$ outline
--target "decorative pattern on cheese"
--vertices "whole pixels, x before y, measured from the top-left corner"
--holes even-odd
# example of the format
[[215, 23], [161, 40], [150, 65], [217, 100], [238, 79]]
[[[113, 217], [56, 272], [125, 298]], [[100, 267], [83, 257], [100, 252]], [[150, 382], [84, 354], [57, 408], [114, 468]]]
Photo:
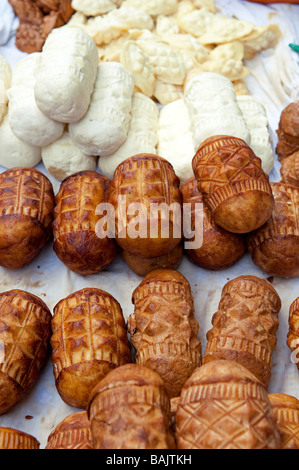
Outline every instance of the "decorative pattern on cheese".
[[111, 155], [106, 157], [102, 156], [99, 158], [98, 165], [101, 172], [110, 179], [112, 179], [115, 170], [118, 165], [128, 157], [141, 153], [156, 153], [156, 148], [158, 137], [158, 125], [159, 113], [158, 108], [155, 102], [146, 96], [138, 92], [134, 92], [132, 100], [132, 114], [128, 136], [123, 145], [121, 145], [117, 151]]
[[142, 48], [136, 42], [131, 40], [126, 42], [123, 46], [121, 52], [120, 61], [123, 66], [132, 73], [134, 79], [135, 85], [142, 93], [149, 97], [153, 96], [155, 85], [156, 79], [153, 71], [153, 67], [147, 55], [144, 53]]
[[176, 51], [167, 44], [157, 39], [155, 40], [141, 38], [136, 41], [137, 43], [147, 55], [151, 64], [152, 64], [153, 70], [157, 78], [167, 83], [178, 85], [182, 85], [186, 75], [186, 67], [182, 56], [179, 51]]
[[[257, 52], [275, 46], [281, 36], [281, 31], [277, 25], [258, 26], [248, 21], [241, 21], [234, 17], [222, 14], [216, 6], [214, 0], [149, 0], [145, 2], [137, 0], [81, 0], [73, 0], [77, 11], [84, 17], [72, 20], [68, 23], [77, 24], [92, 36], [99, 49], [99, 59], [106, 61], [121, 61], [121, 49], [128, 40], [137, 42], [143, 50], [142, 64], [149, 61], [151, 63], [156, 80], [156, 85], [159, 90], [151, 96], [159, 100], [161, 104], [169, 103], [172, 95], [172, 100], [178, 99], [178, 94], [169, 92], [167, 96], [160, 92], [159, 82], [169, 84], [173, 87], [183, 85], [189, 71], [194, 73], [197, 68], [202, 72], [211, 72], [223, 75], [234, 83], [244, 79], [251, 72], [243, 61], [253, 57]], [[92, 9], [103, 3], [108, 5], [107, 12], [95, 15]], [[134, 53], [125, 66], [134, 74]], [[81, 12], [86, 4], [91, 5], [87, 17]], [[238, 86], [238, 92], [244, 94], [244, 89]], [[140, 65], [138, 56], [136, 68]], [[142, 86], [136, 88], [144, 92]], [[161, 95], [163, 102], [158, 99]], [[149, 91], [145, 92], [149, 96]]]
[[88, 34], [80, 28], [64, 26], [63, 27], [54, 29], [47, 38], [42, 52], [38, 57], [34, 73], [36, 80], [34, 88], [36, 103], [40, 110], [49, 117], [60, 122], [68, 123], [77, 121], [83, 117], [88, 108], [93, 90], [97, 71], [98, 59], [98, 55], [96, 46], [94, 42]]
[[132, 97], [134, 88], [134, 81], [130, 72], [125, 69], [122, 65], [116, 62], [103, 62], [98, 65], [98, 71], [92, 99], [86, 115], [79, 122], [70, 124], [69, 129], [70, 135], [75, 144], [80, 148], [82, 152], [88, 155], [103, 156], [111, 155], [124, 143], [127, 137], [131, 118]]
[[67, 177], [79, 171], [91, 170], [92, 171], [96, 170], [97, 162], [97, 157], [86, 155], [78, 148], [74, 144], [67, 129], [66, 129], [62, 136], [54, 142], [49, 145], [42, 147], [41, 154], [43, 163], [46, 168], [56, 179], [61, 181]]
[[120, 6], [123, 0], [72, 0], [72, 7], [77, 11], [87, 16], [95, 16], [104, 14]]
[[159, 117], [158, 143], [157, 152], [160, 156], [166, 158], [172, 165], [176, 174], [180, 179], [181, 184], [193, 177], [192, 162], [196, 149], [194, 147], [191, 121], [187, 107], [183, 99], [179, 99], [166, 105], [161, 109]]
[[262, 169], [268, 174], [270, 173], [274, 165], [274, 161], [273, 152], [269, 130], [269, 125], [265, 108], [261, 102], [251, 95], [237, 96], [238, 105], [241, 110], [242, 114], [251, 136], [250, 146], [254, 152], [262, 161]]
[[118, 9], [113, 10], [105, 15], [100, 15], [93, 18], [89, 18], [87, 22], [87, 30], [98, 46], [99, 45], [111, 43], [112, 40], [117, 38], [131, 29], [135, 28], [152, 30], [154, 27], [154, 21], [150, 15], [137, 8], [122, 7]]
[[64, 124], [57, 122], [50, 118], [37, 107], [34, 95], [35, 78], [33, 72], [40, 54], [39, 52], [26, 55], [22, 60], [18, 62], [14, 70], [11, 87], [7, 92], [9, 100], [8, 113], [10, 126], [15, 135], [27, 144], [40, 147], [51, 143], [58, 139], [62, 134], [64, 129]]
[[229, 135], [243, 139], [250, 146], [250, 134], [243, 117], [240, 109], [237, 103], [237, 98], [232, 83], [226, 78], [219, 74], [204, 72], [206, 73], [196, 74], [187, 82], [184, 92], [184, 99], [190, 115], [195, 149], [207, 138], [216, 135]]

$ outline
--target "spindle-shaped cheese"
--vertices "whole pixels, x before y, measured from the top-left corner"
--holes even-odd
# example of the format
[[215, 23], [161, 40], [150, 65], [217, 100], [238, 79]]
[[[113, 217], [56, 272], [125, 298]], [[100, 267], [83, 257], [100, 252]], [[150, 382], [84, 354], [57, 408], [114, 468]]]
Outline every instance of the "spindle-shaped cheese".
[[64, 124], [57, 122], [50, 118], [40, 110], [36, 104], [34, 93], [35, 81], [34, 72], [40, 53], [36, 52], [26, 56], [15, 66], [11, 87], [8, 91], [9, 105], [8, 109], [9, 123], [12, 130], [17, 137], [29, 145], [40, 147], [47, 145], [55, 141], [62, 135], [64, 128]]
[[61, 300], [54, 308], [54, 315], [52, 319], [52, 334], [51, 338], [53, 370], [57, 389], [62, 399], [68, 404], [82, 409], [86, 408], [89, 395], [95, 385], [103, 379], [108, 372], [121, 365], [131, 362], [130, 351], [122, 309], [116, 299], [107, 292], [94, 288], [86, 288], [76, 292]]
[[180, 242], [182, 237], [181, 224], [181, 195], [179, 189], [179, 180], [175, 173], [171, 164], [161, 157], [155, 154], [145, 154], [141, 153], [128, 158], [117, 167], [110, 185], [108, 202], [112, 205], [115, 211], [115, 237], [118, 244], [125, 250], [135, 255], [147, 258], [153, 258], [164, 255], [176, 247]]
[[91, 155], [105, 156], [114, 153], [127, 138], [131, 118], [132, 98], [134, 86], [134, 81], [132, 75], [119, 62], [103, 62], [99, 64], [94, 90], [88, 110], [84, 117], [77, 122], [69, 124], [69, 129], [70, 135], [76, 145], [86, 154]]
[[228, 360], [219, 360], [204, 365], [197, 369], [187, 381], [183, 388], [175, 415], [177, 448], [182, 449], [278, 449], [280, 445], [280, 437], [275, 418], [265, 387], [247, 368]]
[[213, 327], [207, 333], [207, 344], [203, 359], [204, 363], [220, 359], [233, 360], [249, 369], [257, 378], [267, 386], [271, 377], [272, 353], [276, 345], [276, 332], [278, 328], [278, 316], [281, 306], [281, 301], [275, 289], [266, 281], [254, 276], [240, 276], [228, 282], [223, 288], [217, 312], [213, 315], [212, 320]]
[[274, 414], [276, 418], [278, 428], [280, 433], [281, 438], [281, 442], [280, 449], [299, 449], [299, 400], [292, 396], [282, 393], [270, 393], [268, 397], [272, 406]]
[[185, 382], [195, 369], [201, 365], [201, 344], [198, 338], [199, 325], [194, 315], [193, 299], [189, 283], [185, 277], [177, 271], [166, 269], [158, 269], [149, 273], [134, 291], [132, 297], [132, 301], [135, 307], [134, 312], [129, 318], [128, 327], [131, 337], [131, 342], [136, 351], [135, 359], [138, 364], [148, 367], [155, 371], [163, 378], [166, 389], [170, 397], [178, 396]]
[[101, 449], [175, 449], [174, 439], [170, 427], [171, 423], [170, 402], [162, 379], [157, 373], [145, 367], [135, 364], [128, 364], [120, 367], [111, 372], [99, 383], [95, 386], [90, 395], [88, 409], [88, 415], [91, 425], [94, 448]]
[[0, 316], [1, 329], [0, 336], [0, 355], [1, 359], [0, 368], [0, 415], [8, 411], [23, 399], [29, 392], [38, 379], [41, 370], [45, 364], [49, 350], [49, 343], [51, 332], [50, 324], [51, 318], [51, 314], [46, 304], [38, 297], [28, 292], [20, 290], [15, 289], [0, 293], [0, 307], [1, 311]]
[[37, 105], [42, 112], [52, 119], [60, 122], [69, 123], [78, 121], [84, 116], [89, 106], [91, 97], [93, 90], [97, 72], [98, 60], [98, 54], [95, 42], [91, 38], [88, 33], [79, 28], [75, 27], [62, 26], [53, 30], [47, 38], [42, 51], [38, 58], [34, 73], [36, 81], [34, 88], [34, 93]]
[[211, 212], [214, 221], [223, 228], [231, 232], [240, 233], [248, 233], [262, 226], [271, 217], [274, 201], [268, 175], [262, 170], [261, 161], [254, 153], [244, 140], [231, 136], [221, 136], [217, 135], [207, 139], [200, 145], [193, 159], [192, 163], [194, 174], [198, 182], [198, 188], [201, 192], [204, 200]]
[[274, 207], [270, 219], [262, 226], [248, 235], [247, 241], [248, 249], [255, 264], [266, 273], [275, 276], [289, 278], [297, 277], [299, 273], [299, 188], [288, 184], [278, 183], [271, 183], [271, 187], [274, 199]]
[[68, 268], [77, 273], [83, 275], [96, 273], [107, 267], [114, 259], [116, 255], [116, 245], [113, 240], [104, 235], [98, 236], [97, 227], [100, 217], [96, 212], [98, 206], [103, 203], [107, 203], [109, 184], [109, 180], [104, 176], [94, 171], [83, 171], [74, 174], [64, 180], [61, 184], [55, 202], [53, 230], [54, 240], [54, 250], [58, 257]]
[[48, 437], [46, 447], [46, 449], [92, 449], [93, 447], [90, 425], [86, 411], [84, 410], [69, 415], [58, 424]]
[[38, 170], [30, 168], [17, 168], [8, 169], [0, 175], [0, 265], [9, 269], [19, 269], [29, 264], [38, 254], [52, 236], [52, 226], [54, 206], [54, 196], [52, 184], [48, 178]]

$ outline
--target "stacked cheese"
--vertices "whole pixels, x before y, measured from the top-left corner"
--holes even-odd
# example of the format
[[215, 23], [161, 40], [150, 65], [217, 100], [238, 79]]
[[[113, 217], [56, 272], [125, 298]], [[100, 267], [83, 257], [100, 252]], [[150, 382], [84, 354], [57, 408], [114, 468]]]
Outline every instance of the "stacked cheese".
[[163, 105], [182, 97], [185, 80], [189, 72], [198, 69], [204, 72], [218, 73], [231, 80], [238, 92], [247, 93], [244, 78], [250, 74], [250, 70], [243, 61], [251, 58], [258, 52], [275, 46], [282, 35], [278, 25], [257, 26], [253, 23], [226, 16], [216, 9], [214, 0], [149, 0], [145, 2], [138, 0], [72, 0], [72, 6], [76, 12], [68, 24], [71, 26], [75, 25], [89, 33], [96, 43], [100, 59], [104, 61], [119, 61], [131, 72], [139, 91], [156, 100]]
[[[243, 59], [255, 45], [257, 50], [270, 45], [269, 41], [260, 41], [260, 48], [254, 42], [254, 38], [264, 38], [265, 32], [246, 22], [240, 22], [215, 13], [214, 2], [209, 0], [185, 1], [168, 0], [164, 2], [153, 0], [142, 5], [134, 0], [92, 2], [94, 9], [90, 10], [90, 2], [74, 2], [74, 6], [81, 6], [68, 25], [53, 30], [47, 39], [41, 53], [30, 54], [17, 64], [12, 80], [8, 64], [0, 61], [0, 98], [1, 138], [0, 163], [6, 167], [19, 166], [35, 166], [42, 160], [47, 170], [59, 180], [77, 171], [97, 168], [110, 178], [121, 161], [137, 153], [156, 153], [170, 161], [182, 183], [192, 176], [191, 162], [197, 148], [205, 138], [218, 134], [230, 135], [244, 139], [262, 159], [265, 171], [269, 172], [274, 164], [267, 119], [263, 106], [249, 96], [242, 80], [248, 72], [242, 63]], [[226, 32], [216, 30], [222, 24], [228, 28]], [[200, 32], [194, 29], [194, 22], [200, 25]]]
[[252, 96], [248, 95], [238, 97], [235, 92], [232, 83], [226, 78], [218, 74], [207, 72], [196, 74], [187, 82], [182, 99], [177, 100], [164, 106], [160, 112], [158, 136], [158, 154], [169, 160], [183, 183], [193, 176], [192, 161], [198, 147], [207, 138], [216, 135], [229, 135], [240, 138], [247, 142], [261, 159], [263, 169], [269, 174], [274, 164], [273, 153], [265, 108]]

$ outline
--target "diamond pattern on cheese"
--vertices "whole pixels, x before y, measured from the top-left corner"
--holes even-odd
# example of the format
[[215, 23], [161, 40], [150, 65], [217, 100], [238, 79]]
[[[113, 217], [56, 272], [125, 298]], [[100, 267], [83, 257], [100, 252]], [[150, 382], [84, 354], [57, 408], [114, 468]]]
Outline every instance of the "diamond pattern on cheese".
[[29, 145], [33, 145], [39, 147], [50, 144], [62, 135], [64, 128], [64, 124], [53, 120], [41, 111], [37, 106], [34, 94], [35, 81], [34, 70], [41, 54], [37, 52], [26, 55], [16, 64], [10, 89], [7, 92], [9, 101], [8, 110], [9, 123], [12, 130], [17, 137]]
[[80, 28], [65, 26], [53, 29], [47, 38], [42, 51], [38, 57], [36, 66], [34, 71], [35, 77], [35, 82], [34, 91], [36, 103], [40, 110], [50, 118], [60, 122], [68, 123], [77, 121], [82, 118], [86, 112], [90, 102], [96, 76], [98, 63], [98, 54], [96, 46], [94, 42], [88, 34]]
[[[79, 25], [83, 30], [88, 32], [97, 44], [100, 60], [109, 61], [120, 61], [120, 44], [128, 40], [139, 42], [150, 62], [156, 79], [156, 98], [160, 93], [161, 83], [170, 84], [174, 91], [176, 86], [182, 86], [188, 73], [194, 69], [223, 75], [236, 85], [236, 93], [245, 94], [246, 90], [240, 83], [250, 72], [249, 68], [244, 64], [244, 60], [249, 59], [257, 52], [276, 45], [281, 35], [281, 31], [277, 25], [257, 26], [250, 22], [224, 15], [216, 5], [214, 0], [149, 0], [145, 2], [138, 0], [72, 0], [77, 11], [70, 23]], [[98, 4], [106, 5], [107, 13], [90, 16]], [[80, 12], [84, 6], [89, 5], [89, 15], [86, 23], [86, 15]], [[150, 92], [144, 86], [135, 88], [144, 92], [149, 96]], [[162, 93], [164, 99], [162, 104], [167, 103], [172, 91], [167, 96]], [[82, 14], [82, 18], [75, 19], [77, 13]], [[174, 99], [178, 99], [178, 94], [173, 92]], [[128, 65], [133, 73], [132, 61]]]
[[266, 26], [259, 26], [254, 29], [254, 31], [247, 36], [243, 37], [242, 40], [244, 47], [244, 56], [245, 60], [249, 60], [258, 52], [275, 46], [278, 42], [281, 36], [281, 32], [278, 26], [273, 24]]
[[172, 49], [177, 50], [181, 53], [187, 70], [191, 68], [207, 61], [209, 57], [209, 53], [208, 49], [199, 42], [198, 39], [189, 34], [169, 34], [163, 37], [163, 40], [169, 44]]
[[255, 26], [252, 22], [242, 21], [220, 14], [212, 15], [211, 19], [209, 23], [209, 27], [202, 36], [200, 34], [200, 42], [205, 45], [212, 44], [216, 44], [216, 45], [225, 43], [243, 38], [253, 32]]
[[149, 97], [153, 96], [155, 85], [156, 79], [154, 74], [153, 67], [147, 55], [143, 50], [136, 41], [126, 41], [121, 50], [120, 62], [126, 69], [130, 71], [134, 79], [135, 85], [142, 93]]
[[268, 175], [274, 166], [274, 161], [273, 152], [269, 130], [269, 125], [265, 108], [261, 102], [251, 95], [246, 96], [237, 96], [237, 102], [251, 136], [250, 146], [255, 153], [262, 161], [262, 168]]
[[121, 8], [113, 10], [105, 15], [100, 15], [93, 18], [89, 18], [87, 22], [87, 30], [96, 43], [98, 45], [107, 44], [131, 29], [135, 28], [153, 30], [154, 26], [154, 21], [150, 15], [137, 8], [125, 7], [121, 7]]
[[199, 74], [195, 74], [186, 84], [184, 91], [184, 99], [190, 115], [192, 125], [194, 144], [196, 150], [205, 139], [214, 135], [229, 135], [243, 139], [250, 145], [250, 134], [238, 105], [232, 82], [222, 75], [207, 72]]
[[195, 153], [195, 149], [193, 141], [193, 137], [191, 121], [187, 107], [183, 99], [179, 99], [168, 104], [161, 109], [159, 117], [158, 143], [157, 152], [160, 156], [165, 158], [173, 165], [175, 172], [180, 179], [181, 184], [182, 184], [193, 176], [192, 165], [192, 160]]
[[121, 60], [121, 52], [122, 48], [126, 41], [130, 40], [130, 35], [129, 33], [125, 33], [125, 34], [112, 41], [109, 44], [105, 45], [100, 46], [102, 47], [97, 46], [99, 55], [99, 60], [108, 61], [115, 62], [113, 61], [120, 62]]
[[72, 7], [77, 11], [82, 13], [87, 16], [95, 16], [104, 14], [120, 6], [122, 0], [72, 0]]
[[192, 35], [195, 37], [201, 37], [205, 32], [209, 31], [210, 26], [212, 23], [215, 15], [211, 12], [205, 9], [201, 9], [199, 10], [193, 10], [185, 12], [184, 10], [178, 12], [177, 17], [177, 21], [181, 32], [187, 33]]
[[202, 70], [206, 72], [218, 73], [224, 76], [230, 80], [230, 81], [234, 81], [243, 79], [248, 76], [250, 72], [249, 68], [245, 66], [241, 60], [229, 59], [219, 59], [217, 60], [208, 60], [201, 64]]
[[90, 105], [86, 114], [80, 121], [69, 125], [69, 129], [70, 135], [75, 144], [80, 148], [83, 153], [96, 156], [103, 155], [110, 155], [116, 151], [126, 140], [129, 128], [131, 117], [132, 98], [134, 87], [134, 81], [131, 73], [127, 70], [118, 62], [103, 62], [98, 65], [98, 71], [95, 85]]
[[184, 60], [180, 52], [173, 49], [167, 44], [158, 40], [145, 39], [139, 38], [136, 42], [148, 57], [150, 62], [152, 65], [154, 73], [158, 79], [164, 82], [177, 85], [182, 85], [187, 71], [185, 65]]
[[99, 157], [98, 166], [100, 171], [110, 179], [112, 179], [115, 169], [122, 161], [131, 156], [140, 153], [156, 153], [157, 137], [159, 112], [156, 104], [153, 100], [138, 92], [134, 92], [132, 100], [132, 115], [127, 140], [120, 146], [118, 150], [111, 155], [105, 157], [103, 156]]
[[175, 13], [178, 7], [179, 0], [148, 0], [144, 1], [140, 0], [124, 0], [122, 5], [125, 7], [133, 7], [141, 10], [153, 16], [164, 15], [170, 15]]

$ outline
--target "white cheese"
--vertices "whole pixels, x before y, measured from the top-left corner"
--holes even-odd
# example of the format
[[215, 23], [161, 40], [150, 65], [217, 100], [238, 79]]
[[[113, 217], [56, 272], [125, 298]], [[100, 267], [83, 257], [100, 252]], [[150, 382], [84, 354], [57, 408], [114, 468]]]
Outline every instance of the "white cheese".
[[42, 148], [42, 160], [47, 170], [51, 174], [58, 180], [62, 180], [68, 176], [79, 171], [89, 170], [96, 171], [97, 161], [96, 157], [87, 155], [81, 152], [81, 150], [76, 147], [71, 139], [68, 131], [66, 130], [62, 136], [56, 141], [49, 145]]
[[157, 151], [160, 156], [166, 158], [172, 165], [182, 184], [190, 178], [194, 176], [192, 168], [192, 160], [195, 154], [195, 149], [193, 141], [193, 136], [190, 115], [183, 99], [179, 99], [166, 105], [161, 109], [159, 118], [158, 141]]
[[274, 160], [270, 134], [269, 129], [269, 125], [265, 108], [261, 102], [251, 95], [242, 95], [237, 97], [237, 101], [243, 115], [246, 124], [249, 130], [251, 137], [251, 141], [250, 146], [255, 153], [262, 161], [262, 168], [268, 175], [274, 166]]
[[237, 98], [231, 81], [222, 75], [208, 72], [195, 74], [187, 83], [184, 92], [184, 99], [190, 115], [195, 149], [206, 139], [215, 135], [228, 135], [241, 138], [250, 146], [250, 134], [245, 122], [242, 114], [237, 102]]
[[27, 144], [18, 138], [12, 131], [9, 124], [8, 115], [6, 114], [1, 123], [0, 128], [0, 164], [6, 168], [21, 167], [35, 167], [41, 160], [41, 148], [37, 147]]
[[41, 53], [37, 61], [34, 73], [36, 80], [34, 88], [35, 97], [37, 105], [43, 113], [52, 119], [66, 123], [75, 122], [81, 119], [87, 111], [94, 86], [97, 71], [98, 59], [97, 47], [92, 39], [86, 32], [79, 28], [64, 26], [54, 29], [48, 36]]
[[132, 75], [119, 62], [101, 62], [98, 67], [98, 72], [94, 90], [89, 108], [85, 116], [78, 122], [69, 125], [69, 131], [72, 139], [82, 152], [91, 155], [103, 156], [110, 155], [116, 151], [124, 142], [127, 138], [131, 117], [132, 98], [134, 87], [134, 81]]
[[99, 170], [110, 179], [112, 179], [115, 170], [118, 165], [128, 157], [141, 153], [156, 153], [157, 137], [159, 112], [156, 103], [151, 99], [139, 92], [135, 92], [132, 99], [132, 115], [127, 139], [119, 148], [116, 152], [106, 157], [100, 156], [98, 163]]
[[40, 147], [52, 143], [62, 135], [64, 128], [64, 124], [58, 122], [53, 120], [47, 116], [37, 107], [34, 95], [34, 90], [35, 80], [33, 72], [40, 53], [33, 53], [26, 56], [16, 65], [13, 76], [11, 87], [8, 91], [9, 105], [8, 109], [9, 123], [12, 130], [17, 137], [28, 144]]

